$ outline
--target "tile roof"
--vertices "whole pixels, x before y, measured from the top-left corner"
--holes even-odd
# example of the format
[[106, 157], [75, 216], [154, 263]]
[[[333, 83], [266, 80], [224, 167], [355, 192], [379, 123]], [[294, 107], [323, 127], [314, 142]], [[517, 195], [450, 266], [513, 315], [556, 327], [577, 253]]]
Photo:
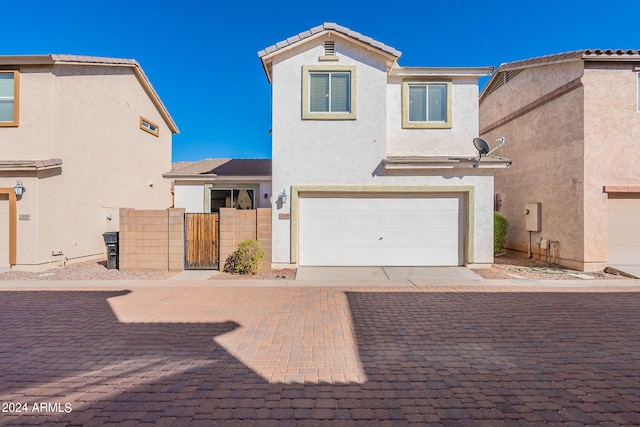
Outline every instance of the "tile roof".
[[622, 60], [626, 61], [631, 60], [640, 60], [640, 50], [626, 49], [586, 49], [543, 56], [507, 63], [503, 63], [496, 71], [497, 72], [539, 65], [575, 60]]
[[497, 68], [483, 89], [480, 95], [480, 102], [482, 103], [484, 98], [506, 83], [523, 69], [533, 67], [565, 62], [572, 61], [640, 61], [640, 50], [626, 49], [586, 49], [536, 57], [502, 64]]
[[62, 160], [58, 158], [53, 159], [35, 160], [0, 160], [0, 170], [26, 170], [33, 169], [37, 170], [51, 168], [56, 167], [62, 165]]
[[200, 161], [194, 162], [180, 162], [174, 163], [172, 170], [163, 175], [168, 178], [174, 177], [187, 177], [191, 178], [208, 176], [271, 176], [272, 166], [271, 159], [240, 159], [218, 158], [211, 158]]
[[296, 35], [295, 35], [268, 47], [258, 52], [258, 56], [262, 58], [270, 54], [299, 42], [322, 32], [331, 30], [352, 38], [395, 57], [401, 57], [401, 52], [391, 47], [353, 30], [335, 23], [326, 22]]
[[173, 133], [179, 133], [179, 129], [158, 95], [139, 63], [133, 59], [73, 55], [65, 54], [49, 54], [47, 55], [12, 55], [0, 56], [0, 65], [44, 65], [64, 63], [73, 64], [98, 65], [111, 66], [127, 66], [132, 68], [145, 90], [149, 95]]

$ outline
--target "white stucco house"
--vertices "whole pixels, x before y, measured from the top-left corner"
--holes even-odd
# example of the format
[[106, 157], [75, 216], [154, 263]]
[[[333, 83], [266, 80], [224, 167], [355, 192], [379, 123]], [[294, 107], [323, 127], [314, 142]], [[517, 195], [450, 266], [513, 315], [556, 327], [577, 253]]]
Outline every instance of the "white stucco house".
[[189, 162], [177, 162], [172, 165], [172, 170], [164, 174], [164, 177], [172, 182], [174, 199], [173, 206], [177, 208], [184, 208], [187, 213], [218, 213], [220, 208], [251, 209], [271, 207], [271, 159], [247, 159], [209, 158], [204, 160]]
[[272, 214], [272, 263], [278, 267], [286, 265], [313, 266], [483, 266], [493, 263], [493, 169], [508, 167], [510, 160], [497, 157], [483, 157], [479, 163], [472, 140], [478, 135], [478, 78], [491, 74], [493, 67], [462, 68], [402, 67], [397, 62], [401, 54], [398, 50], [337, 24], [325, 23], [266, 48], [258, 53], [268, 80], [272, 86], [272, 180], [274, 199]]

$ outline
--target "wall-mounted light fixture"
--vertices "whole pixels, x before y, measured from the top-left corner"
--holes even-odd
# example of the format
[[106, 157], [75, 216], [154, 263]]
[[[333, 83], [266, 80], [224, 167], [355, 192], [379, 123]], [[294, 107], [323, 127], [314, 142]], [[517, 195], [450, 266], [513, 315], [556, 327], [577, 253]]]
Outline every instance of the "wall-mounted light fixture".
[[15, 185], [14, 187], [14, 191], [16, 196], [21, 196], [25, 191], [26, 193], [26, 189], [22, 182], [19, 180], [17, 180]]
[[268, 197], [268, 193], [264, 193], [264, 199], [267, 200], [269, 196]]
[[286, 204], [287, 200], [287, 195], [284, 189], [283, 189], [282, 193], [280, 193], [279, 197], [282, 203], [282, 204]]

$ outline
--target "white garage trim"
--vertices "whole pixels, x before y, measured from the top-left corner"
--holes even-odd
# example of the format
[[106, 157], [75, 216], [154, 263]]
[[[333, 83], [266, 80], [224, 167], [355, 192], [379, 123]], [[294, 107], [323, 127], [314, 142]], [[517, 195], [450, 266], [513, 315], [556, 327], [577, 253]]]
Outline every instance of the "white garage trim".
[[351, 193], [368, 194], [376, 193], [389, 195], [398, 194], [417, 194], [434, 195], [443, 194], [462, 195], [463, 203], [466, 207], [462, 213], [464, 218], [464, 233], [463, 244], [464, 264], [471, 264], [475, 261], [473, 256], [474, 238], [474, 186], [468, 186], [292, 186], [291, 188], [290, 227], [291, 246], [290, 259], [291, 263], [298, 263], [299, 259], [299, 200], [301, 195], [308, 196], [327, 194], [339, 196]]

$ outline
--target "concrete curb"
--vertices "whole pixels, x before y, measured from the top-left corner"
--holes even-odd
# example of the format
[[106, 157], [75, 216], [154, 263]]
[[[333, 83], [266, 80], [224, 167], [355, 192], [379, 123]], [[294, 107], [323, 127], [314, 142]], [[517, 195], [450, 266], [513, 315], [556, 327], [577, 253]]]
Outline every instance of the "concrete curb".
[[454, 288], [458, 290], [462, 288], [467, 288], [471, 291], [475, 289], [498, 288], [508, 288], [512, 290], [534, 288], [541, 291], [556, 289], [623, 289], [640, 291], [640, 280], [629, 279], [609, 280], [523, 280], [519, 279], [509, 280], [473, 280], [455, 279], [411, 280], [407, 279], [401, 280], [291, 280], [165, 280], [78, 280], [72, 281], [50, 280], [24, 280], [0, 281], [0, 290], [58, 290], [75, 289], [90, 290], [140, 288], [179, 288], [183, 287], [216, 288], [240, 288], [263, 287], [286, 288], [322, 287], [339, 288], [356, 288], [360, 287], [373, 288]]

